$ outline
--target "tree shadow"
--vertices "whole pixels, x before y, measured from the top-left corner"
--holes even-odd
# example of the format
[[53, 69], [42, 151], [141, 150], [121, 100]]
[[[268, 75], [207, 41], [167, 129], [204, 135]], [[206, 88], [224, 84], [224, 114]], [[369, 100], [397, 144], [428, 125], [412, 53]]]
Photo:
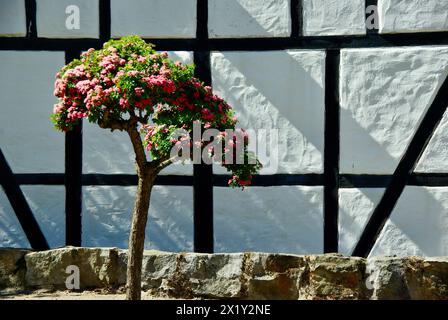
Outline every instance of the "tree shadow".
[[[136, 188], [132, 187], [86, 187], [84, 192], [83, 211], [83, 223], [84, 227], [83, 238], [83, 246], [115, 246], [121, 248], [127, 248], [130, 228], [132, 210]], [[192, 251], [192, 224], [192, 194], [191, 187], [174, 187], [156, 186], [153, 190], [146, 231], [147, 235], [144, 248], [170, 251]]]
[[[290, 50], [292, 51], [242, 52], [226, 52], [214, 53], [212, 57], [212, 67], [214, 71], [212, 75], [214, 89], [223, 94], [237, 112], [242, 127], [246, 129], [278, 129], [279, 135], [278, 147], [279, 151], [278, 158], [279, 168], [268, 173], [318, 173], [323, 171], [324, 129], [324, 90], [323, 86], [325, 70], [324, 60], [325, 54], [321, 51], [310, 51]], [[290, 83], [297, 83], [298, 87], [293, 92], [289, 91]], [[308, 59], [300, 59], [304, 56]]]
[[[322, 203], [323, 195], [321, 187], [297, 187], [273, 187], [269, 188], [251, 187], [243, 191], [221, 188], [215, 188], [215, 251], [220, 252], [230, 252], [255, 251], [293, 253], [297, 254], [314, 253], [320, 253], [324, 250], [322, 246], [323, 232], [323, 222]], [[281, 194], [282, 200], [278, 201]]]
[[[214, 30], [213, 25], [209, 25], [208, 29], [211, 38], [232, 38], [247, 37], [251, 38], [256, 37], [270, 37], [289, 36], [291, 27], [290, 18], [282, 17], [289, 21], [285, 34], [279, 33], [276, 27], [283, 24], [281, 19], [279, 10], [271, 10], [275, 15], [268, 15], [271, 5], [275, 5], [277, 1], [260, 1], [256, 3], [250, 2], [250, 6], [245, 6], [237, 0], [225, 1], [218, 0], [209, 4], [210, 7], [219, 2], [223, 3], [227, 6], [225, 11], [223, 10], [216, 12], [216, 10], [210, 10], [209, 17], [209, 21], [218, 21], [222, 24], [217, 28], [222, 30]], [[260, 10], [258, 15], [253, 9], [257, 6], [264, 6], [264, 10]], [[289, 3], [285, 14], [289, 16], [290, 12]], [[243, 34], [245, 28], [251, 31]], [[225, 21], [221, 20], [225, 17]], [[237, 19], [232, 19], [234, 17]]]

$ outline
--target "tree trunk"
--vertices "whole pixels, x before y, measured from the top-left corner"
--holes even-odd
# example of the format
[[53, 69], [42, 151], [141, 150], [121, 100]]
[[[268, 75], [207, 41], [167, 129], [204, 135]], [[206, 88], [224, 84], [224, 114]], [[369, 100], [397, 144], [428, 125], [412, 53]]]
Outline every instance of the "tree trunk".
[[132, 224], [129, 239], [128, 261], [127, 268], [126, 299], [129, 300], [141, 300], [141, 274], [145, 237], [145, 232], [148, 214], [151, 192], [155, 178], [155, 174], [148, 172], [140, 172], [138, 174], [138, 185], [132, 219]]

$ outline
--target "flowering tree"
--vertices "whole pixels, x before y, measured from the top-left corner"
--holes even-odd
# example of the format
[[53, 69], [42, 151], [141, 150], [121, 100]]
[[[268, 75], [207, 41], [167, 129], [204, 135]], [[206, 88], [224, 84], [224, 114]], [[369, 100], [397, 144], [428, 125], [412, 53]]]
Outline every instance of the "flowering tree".
[[[230, 106], [221, 98], [213, 94], [211, 89], [193, 76], [194, 66], [170, 61], [166, 53], [157, 53], [152, 46], [136, 36], [131, 36], [116, 40], [110, 40], [99, 50], [90, 49], [64, 67], [56, 76], [55, 89], [54, 93], [59, 99], [59, 103], [54, 106], [52, 121], [57, 129], [66, 132], [78, 125], [83, 117], [105, 129], [125, 131], [129, 136], [135, 153], [135, 166], [138, 177], [138, 184], [133, 213], [129, 244], [127, 275], [127, 299], [141, 299], [141, 269], [146, 225], [151, 191], [158, 173], [177, 159], [181, 153], [184, 160], [186, 153], [191, 160], [191, 149], [196, 148], [207, 154], [209, 158], [218, 162], [233, 174], [228, 184], [234, 187], [249, 185], [253, 174], [257, 173], [261, 165], [252, 153], [248, 151], [248, 140], [244, 130], [239, 132], [243, 138], [238, 140], [238, 131], [233, 131], [237, 122]], [[191, 143], [190, 136], [199, 122], [201, 130], [212, 128], [218, 133], [213, 144], [205, 145], [205, 139]], [[222, 148], [215, 142], [222, 142]]]

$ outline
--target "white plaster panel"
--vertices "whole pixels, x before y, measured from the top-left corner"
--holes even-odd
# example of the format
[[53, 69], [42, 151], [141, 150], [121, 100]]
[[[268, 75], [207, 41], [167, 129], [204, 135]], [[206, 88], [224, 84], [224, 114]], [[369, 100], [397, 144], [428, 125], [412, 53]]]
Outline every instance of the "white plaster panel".
[[36, 219], [46, 239], [51, 248], [63, 246], [65, 245], [65, 186], [20, 186]]
[[362, 189], [350, 188], [344, 189], [340, 188], [339, 193], [339, 252], [346, 255], [350, 255], [355, 247], [363, 231], [375, 208], [379, 202], [384, 192], [384, 188], [360, 188]]
[[196, 0], [111, 0], [111, 32], [113, 37], [119, 37], [134, 34], [144, 37], [151, 38], [194, 38], [196, 35], [196, 10], [197, 12]]
[[210, 38], [227, 38], [250, 37], [288, 37], [291, 33], [290, 0], [266, 0], [262, 1], [256, 0], [209, 0], [209, 17], [208, 28]]
[[448, 111], [446, 111], [442, 119], [433, 136], [429, 142], [424, 152], [421, 157], [415, 170], [417, 172], [427, 172], [448, 173], [448, 134]]
[[[49, 245], [53, 247], [63, 246], [65, 242], [65, 190], [63, 186], [21, 186], [22, 191]], [[20, 225], [7, 197], [1, 189], [0, 192], [0, 247], [17, 247], [30, 248], [30, 245], [24, 232]]]
[[0, 0], [0, 36], [26, 36], [26, 21], [25, 0]]
[[302, 254], [321, 253], [323, 249], [323, 187], [285, 186], [283, 187], [251, 187], [244, 190], [219, 187], [214, 189], [214, 210], [215, 252], [242, 252], [247, 251], [276, 252]]
[[[112, 132], [109, 130], [99, 128], [96, 124], [92, 124], [84, 120], [83, 136], [84, 140], [83, 150], [83, 173], [120, 173], [135, 174], [135, 168], [134, 163], [135, 161], [135, 156], [130, 139], [126, 133], [118, 131]], [[160, 174], [168, 174], [191, 175], [193, 171], [192, 165], [187, 163], [183, 164], [175, 163], [164, 169]], [[185, 51], [168, 51], [169, 58], [175, 61], [180, 61], [185, 64], [189, 64], [193, 63], [193, 53]]]
[[49, 118], [52, 112], [53, 106], [57, 101], [53, 94], [54, 77], [56, 73], [64, 64], [64, 52], [22, 51], [0, 51], [0, 67], [2, 71], [0, 75], [0, 106], [2, 113], [0, 120], [0, 145], [13, 171], [17, 173], [44, 172], [64, 172], [64, 134], [55, 130]]
[[413, 32], [448, 31], [448, 1], [444, 0], [379, 0], [378, 4], [379, 24], [379, 33], [400, 33]]
[[24, 232], [16, 216], [4, 191], [0, 187], [0, 247], [28, 248], [30, 248], [30, 245]]
[[[37, 33], [39, 37], [54, 38], [99, 38], [99, 4], [98, 0], [37, 0], [36, 5], [36, 15]], [[68, 29], [66, 23], [67, 19], [71, 22], [72, 11], [66, 12], [66, 8], [72, 5], [79, 7], [79, 29]]]
[[341, 117], [340, 156], [340, 168], [343, 173], [389, 174], [393, 172], [407, 147], [418, 125], [447, 75], [448, 55], [448, 47], [401, 47], [390, 49], [383, 48], [365, 49], [349, 49], [341, 51], [340, 84]]
[[111, 132], [110, 130], [99, 128], [96, 124], [92, 124], [84, 120], [83, 131], [83, 173], [122, 173], [135, 174], [135, 166], [134, 168], [135, 156], [129, 136], [125, 132], [115, 131]]
[[[83, 187], [83, 231], [82, 240], [83, 246], [94, 247], [99, 246], [127, 248], [134, 200], [136, 187]], [[155, 186], [152, 192], [148, 221], [146, 231], [145, 248], [169, 251], [193, 251], [193, 192], [192, 187]]]
[[308, 36], [347, 35], [362, 35], [366, 33], [365, 18], [365, 0], [303, 0], [303, 35]]
[[448, 256], [448, 187], [423, 187], [407, 186], [400, 198], [389, 220], [388, 220], [375, 245], [370, 256], [388, 255], [405, 256], [411, 255], [430, 256]]
[[[268, 152], [260, 152], [259, 157], [265, 167], [261, 170], [261, 174], [286, 173], [318, 173], [323, 171], [322, 159], [324, 140], [324, 101], [325, 53], [321, 51], [293, 50], [285, 51], [247, 52], [214, 52], [211, 57], [212, 79], [214, 90], [226, 99], [235, 110], [241, 127], [254, 130], [266, 129], [267, 135], [267, 140], [271, 146], [266, 147]], [[275, 135], [271, 133], [270, 128], [278, 131], [278, 143], [273, 139]], [[278, 153], [275, 152], [274, 146], [278, 147]]]

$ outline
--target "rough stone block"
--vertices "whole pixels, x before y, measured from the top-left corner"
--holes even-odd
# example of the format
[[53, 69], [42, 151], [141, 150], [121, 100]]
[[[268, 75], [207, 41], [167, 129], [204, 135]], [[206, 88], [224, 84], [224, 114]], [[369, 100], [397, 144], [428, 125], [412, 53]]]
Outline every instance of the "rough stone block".
[[408, 282], [409, 292], [412, 299], [423, 300], [448, 300], [448, 257], [439, 257], [435, 258], [426, 258], [421, 262], [416, 258], [417, 263], [411, 264], [408, 274], [413, 275], [417, 275], [417, 277], [413, 276]]
[[252, 253], [245, 254], [244, 273], [242, 280], [245, 284], [245, 290], [241, 298], [253, 299], [294, 300], [299, 298], [301, 286], [305, 285], [304, 278], [306, 275], [306, 269], [307, 261], [305, 256], [288, 255], [280, 254]]
[[303, 299], [326, 299], [330, 300], [337, 299], [366, 299], [366, 289], [364, 280], [365, 276], [365, 259], [353, 257], [346, 257], [336, 254], [321, 255], [309, 256], [308, 268], [308, 275], [307, 280], [304, 280], [306, 284], [300, 287], [300, 297]]
[[61, 289], [66, 289], [66, 279], [70, 274], [66, 274], [66, 268], [71, 265], [78, 266], [80, 273], [80, 289], [108, 287], [115, 287], [119, 285], [118, 270], [118, 250], [107, 248], [80, 248], [66, 247], [47, 251], [35, 252], [30, 253], [25, 256], [27, 272], [26, 273], [26, 285], [30, 288]]
[[367, 280], [369, 284], [369, 288], [371, 291], [371, 300], [379, 300], [410, 299], [410, 296], [405, 277], [406, 273], [407, 263], [406, 259], [391, 257], [377, 257], [368, 260], [366, 270]]
[[26, 271], [25, 262], [25, 255], [30, 252], [30, 250], [20, 249], [0, 248], [0, 290], [5, 289], [11, 289], [9, 288], [19, 289], [23, 288], [25, 284], [25, 275]]

